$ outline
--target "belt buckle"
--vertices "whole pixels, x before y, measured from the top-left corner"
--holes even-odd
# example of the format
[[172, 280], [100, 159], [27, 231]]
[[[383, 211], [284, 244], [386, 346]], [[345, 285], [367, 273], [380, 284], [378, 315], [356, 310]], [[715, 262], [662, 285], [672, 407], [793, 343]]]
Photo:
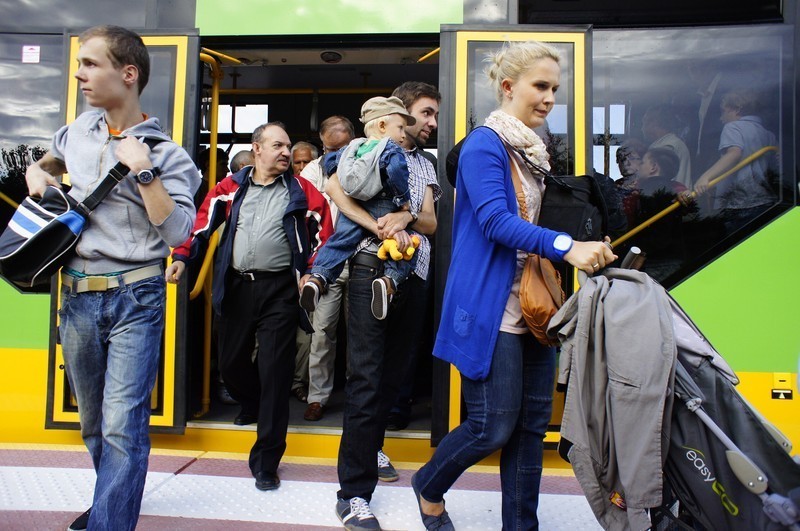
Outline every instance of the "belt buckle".
[[108, 278], [100, 277], [89, 277], [85, 279], [87, 288], [87, 291], [93, 291], [91, 292], [102, 291], [108, 291]]
[[250, 272], [242, 272], [243, 277], [248, 280], [252, 282], [256, 281], [255, 280], [255, 276], [254, 273]]

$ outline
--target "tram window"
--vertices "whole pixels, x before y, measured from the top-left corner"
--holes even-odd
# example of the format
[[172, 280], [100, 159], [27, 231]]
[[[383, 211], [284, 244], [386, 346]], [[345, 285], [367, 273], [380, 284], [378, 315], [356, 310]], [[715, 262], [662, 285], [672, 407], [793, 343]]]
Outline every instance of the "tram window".
[[[30, 34], [20, 35], [0, 33], [0, 92], [3, 96], [0, 100], [0, 182], [0, 191], [4, 196], [0, 204], [0, 230], [5, 228], [13, 212], [13, 203], [21, 201], [28, 193], [24, 177], [27, 166], [49, 149], [53, 133], [64, 123], [61, 109], [63, 69], [63, 37], [59, 35], [42, 35]], [[23, 59], [23, 46], [31, 50], [31, 55]]]
[[[640, 140], [648, 147], [667, 147], [679, 158], [675, 178], [691, 190], [705, 173], [704, 183], [713, 174], [718, 175], [760, 148], [774, 144], [781, 152], [780, 157], [769, 151], [701, 196], [692, 209], [682, 209], [671, 220], [646, 231], [630, 242], [655, 246], [649, 263], [669, 262], [669, 267], [653, 267], [650, 273], [669, 288], [763, 225], [792, 202], [794, 177], [791, 172], [794, 141], [792, 129], [781, 117], [792, 115], [791, 80], [788, 58], [791, 47], [791, 29], [781, 24], [745, 27], [627, 30], [595, 30], [593, 43], [594, 167], [618, 180], [620, 175], [616, 160], [617, 150], [623, 142]], [[656, 213], [641, 211], [639, 199], [660, 192], [668, 196], [680, 188], [663, 178], [663, 186], [655, 187], [649, 163], [632, 178], [623, 179], [629, 228], [644, 220], [641, 215]], [[648, 232], [670, 238], [670, 245], [656, 246]], [[672, 224], [672, 230], [663, 230], [664, 224]], [[698, 59], [697, 50], [703, 50], [703, 57]]]
[[605, 120], [605, 108], [601, 107], [593, 107], [593, 124], [592, 131], [594, 135], [601, 135], [605, 134], [606, 123]]
[[[172, 46], [162, 46], [148, 45], [151, 65], [150, 76], [146, 89], [141, 93], [141, 104], [143, 111], [149, 115], [158, 117], [162, 129], [169, 137], [174, 137], [172, 120], [174, 113], [174, 100], [170, 98], [165, 98], [163, 94], [175, 94], [175, 82], [174, 73], [176, 69], [176, 48]], [[77, 116], [91, 109], [80, 91], [78, 91]]]
[[[545, 125], [538, 129], [537, 133], [544, 139], [551, 156], [551, 168], [554, 173], [569, 173], [574, 166], [574, 138], [575, 132], [571, 130], [572, 115], [574, 111], [573, 74], [573, 45], [566, 43], [550, 43], [561, 54], [561, 82], [557, 96], [557, 102], [548, 116]], [[467, 116], [467, 132], [482, 124], [497, 105], [494, 92], [488, 79], [484, 74], [485, 58], [502, 46], [504, 42], [478, 41], [470, 41], [468, 45], [467, 61], [468, 65]]]
[[[218, 133], [222, 134], [235, 133], [250, 135], [257, 127], [269, 121], [269, 105], [238, 105], [236, 106], [220, 104], [218, 114]], [[209, 132], [207, 120], [202, 127], [204, 132]]]

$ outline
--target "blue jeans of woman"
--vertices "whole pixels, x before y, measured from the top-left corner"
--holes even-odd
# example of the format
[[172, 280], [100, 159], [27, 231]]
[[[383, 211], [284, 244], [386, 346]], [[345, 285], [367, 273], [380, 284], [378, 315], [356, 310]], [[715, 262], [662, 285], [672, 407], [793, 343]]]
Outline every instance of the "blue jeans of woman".
[[74, 293], [70, 288], [62, 287], [59, 329], [68, 379], [78, 403], [82, 436], [91, 456], [97, 474], [89, 526], [96, 529], [133, 530], [138, 520], [148, 463], [150, 444], [148, 431], [150, 415], [150, 399], [159, 364], [164, 323], [165, 284], [163, 276], [156, 276], [103, 292]]
[[502, 496], [502, 521], [504, 530], [525, 530], [538, 529], [537, 507], [543, 455], [543, 441], [551, 414], [555, 367], [555, 349], [541, 345], [530, 334], [518, 335], [500, 332], [494, 351], [489, 375], [485, 381], [477, 381], [462, 377], [462, 396], [466, 404], [468, 418], [441, 441], [430, 461], [420, 469], [415, 478], [415, 483], [426, 500], [438, 502], [465, 470], [497, 450], [502, 449], [500, 465]]

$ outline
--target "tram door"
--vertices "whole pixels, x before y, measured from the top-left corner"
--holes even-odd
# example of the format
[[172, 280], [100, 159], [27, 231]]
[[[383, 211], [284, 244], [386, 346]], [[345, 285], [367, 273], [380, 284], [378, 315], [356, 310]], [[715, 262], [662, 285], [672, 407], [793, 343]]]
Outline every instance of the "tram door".
[[[151, 76], [141, 98], [143, 112], [158, 117], [163, 131], [190, 153], [194, 152], [194, 132], [196, 128], [196, 93], [198, 37], [183, 35], [151, 35], [141, 34], [150, 54], [151, 64]], [[182, 344], [184, 332], [180, 315], [184, 309], [178, 305], [177, 287], [168, 283], [165, 319], [165, 327], [159, 371], [151, 400], [151, 426], [163, 431], [182, 431], [185, 425], [184, 360], [183, 349], [175, 346]], [[47, 428], [79, 427], [77, 404], [69, 386], [57, 333], [60, 283], [57, 278], [53, 282], [48, 377], [48, 398], [46, 424]], [[90, 108], [78, 89], [78, 83], [74, 76], [77, 70], [78, 37], [72, 34], [69, 38], [69, 68], [66, 83], [66, 102], [65, 123], [71, 122], [79, 115]]]
[[[536, 40], [552, 44], [561, 54], [561, 83], [554, 108], [548, 117], [546, 125], [536, 131], [550, 147], [551, 165], [555, 173], [587, 173], [590, 169], [588, 134], [591, 104], [587, 66], [591, 64], [591, 34], [588, 29], [574, 28], [563, 30], [519, 25], [478, 30], [467, 26], [441, 26], [440, 88], [443, 98], [439, 124], [439, 153], [448, 153], [454, 144], [462, 139], [474, 128], [483, 124], [489, 113], [497, 107], [494, 93], [484, 73], [484, 58], [508, 42]], [[439, 228], [437, 232], [436, 258], [437, 262], [436, 293], [436, 315], [441, 314], [441, 303], [452, 246], [451, 236], [454, 204], [457, 199], [453, 189], [441, 178], [446, 191], [439, 203]], [[460, 424], [462, 416], [459, 372], [452, 366], [450, 370], [449, 429]], [[546, 441], [557, 441], [560, 420], [563, 412], [563, 398], [556, 396], [549, 434]], [[444, 175], [445, 156], [439, 156], [439, 174]]]

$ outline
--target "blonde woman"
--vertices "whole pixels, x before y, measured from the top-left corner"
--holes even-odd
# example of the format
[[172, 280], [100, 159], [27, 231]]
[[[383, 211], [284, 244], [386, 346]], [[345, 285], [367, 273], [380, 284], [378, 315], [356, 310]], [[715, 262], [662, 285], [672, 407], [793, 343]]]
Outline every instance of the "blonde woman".
[[510, 43], [491, 57], [487, 73], [496, 92], [499, 108], [490, 114], [483, 127], [472, 132], [461, 149], [457, 179], [452, 256], [434, 355], [457, 366], [462, 376], [462, 395], [467, 406], [467, 419], [443, 439], [431, 460], [414, 475], [412, 483], [426, 529], [454, 529], [444, 506], [443, 496], [466, 469], [501, 448], [502, 520], [504, 529], [537, 529], [538, 493], [542, 467], [543, 441], [550, 416], [555, 364], [555, 349], [538, 344], [522, 320], [518, 294], [522, 268], [527, 253], [535, 253], [555, 261], [564, 261], [591, 274], [617, 258], [602, 242], [574, 242], [569, 235], [536, 226], [520, 217], [510, 168], [515, 164], [523, 186], [528, 214], [537, 220], [544, 186], [542, 176], [530, 173], [521, 156], [507, 149], [501, 139], [536, 163], [549, 169], [548, 156], [543, 142], [534, 132], [552, 110], [560, 80], [559, 54], [550, 46], [537, 42]]

